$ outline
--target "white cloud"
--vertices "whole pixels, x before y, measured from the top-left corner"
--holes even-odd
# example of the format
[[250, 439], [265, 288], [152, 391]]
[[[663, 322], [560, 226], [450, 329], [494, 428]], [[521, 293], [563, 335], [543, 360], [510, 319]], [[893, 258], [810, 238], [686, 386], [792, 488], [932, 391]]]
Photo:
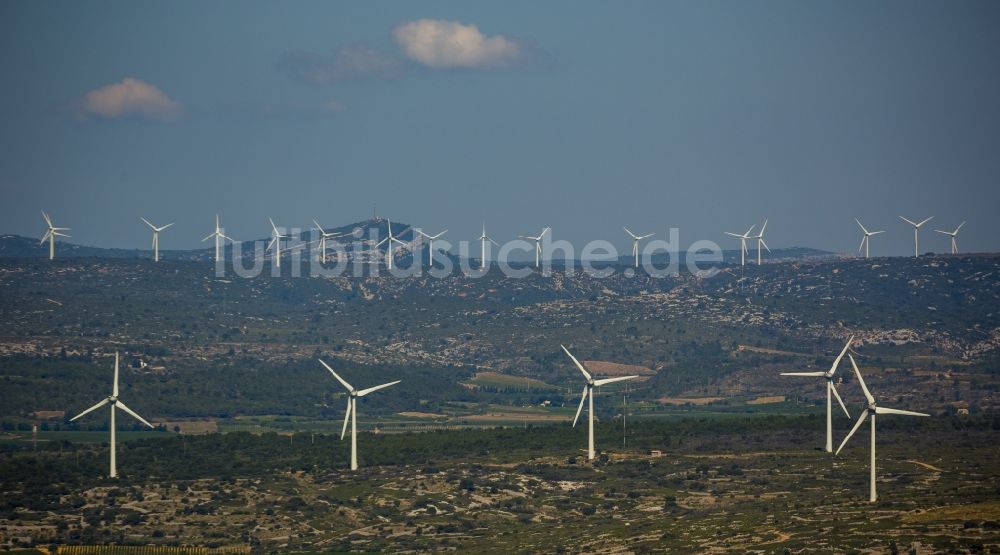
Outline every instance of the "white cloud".
[[464, 25], [458, 22], [427, 19], [423, 19], [398, 25], [393, 31], [393, 38], [409, 58], [421, 64], [435, 69], [500, 67], [513, 64], [522, 57], [522, 49], [518, 43], [501, 35], [489, 37], [483, 35], [476, 25]]
[[170, 121], [176, 119], [182, 113], [182, 106], [168, 97], [155, 86], [134, 78], [126, 77], [121, 82], [110, 84], [87, 93], [80, 104], [81, 117], [98, 116], [107, 119], [115, 119], [125, 117], [137, 117], [161, 121]]

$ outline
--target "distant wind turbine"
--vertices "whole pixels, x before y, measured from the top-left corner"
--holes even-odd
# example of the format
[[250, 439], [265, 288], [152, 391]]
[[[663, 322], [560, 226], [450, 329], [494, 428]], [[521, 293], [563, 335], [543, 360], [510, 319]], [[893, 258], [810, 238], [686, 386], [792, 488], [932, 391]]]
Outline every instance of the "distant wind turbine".
[[528, 240], [534, 241], [535, 245], [535, 266], [536, 268], [540, 266], [540, 258], [542, 253], [541, 240], [544, 236], [550, 229], [549, 227], [545, 227], [538, 236], [520, 236], [520, 238]]
[[634, 262], [635, 268], [639, 268], [639, 242], [642, 240], [653, 236], [656, 233], [651, 233], [646, 235], [638, 236], [631, 232], [627, 227], [623, 227], [627, 234], [632, 238], [633, 242], [632, 253], [634, 257]]
[[233, 239], [223, 234], [219, 219], [219, 215], [217, 213], [215, 219], [215, 227], [214, 231], [203, 239], [202, 242], [214, 237], [215, 241], [215, 262], [218, 263], [220, 259], [221, 248], [222, 246], [221, 242], [228, 239], [231, 243], [235, 241]]
[[582, 373], [586, 380], [583, 390], [581, 400], [572, 426], [575, 427], [584, 406], [584, 402], [589, 399], [588, 416], [589, 423], [588, 432], [588, 459], [592, 461], [595, 457], [594, 436], [594, 422], [593, 389], [600, 386], [616, 382], [633, 379], [640, 376], [633, 375], [601, 379], [595, 380], [592, 376], [578, 360], [570, 353], [566, 347], [561, 345], [562, 349], [572, 360], [576, 366]]
[[429, 240], [428, 241], [428, 266], [431, 267], [433, 266], [433, 241], [439, 238], [444, 235], [447, 231], [447, 229], [435, 235], [430, 235], [426, 233], [419, 229], [415, 229], [417, 233]]
[[750, 234], [753, 230], [755, 228], [755, 224], [749, 228], [745, 234], [741, 235], [734, 233], [729, 232], [725, 232], [725, 234], [730, 236], [735, 237], [740, 239], [741, 247], [740, 246], [741, 254], [741, 266], [745, 265], [745, 257], [748, 252], [746, 240], [752, 238]]
[[953, 232], [944, 231], [935, 229], [936, 232], [946, 235], [950, 236], [951, 254], [958, 254], [957, 246], [956, 237], [961, 228], [967, 223], [963, 221]]
[[481, 256], [480, 263], [481, 269], [486, 269], [488, 266], [486, 258], [486, 242], [488, 241], [492, 243], [497, 246], [499, 246], [499, 244], [486, 234], [485, 226], [485, 222], [483, 222], [483, 226], [482, 233], [480, 238], [481, 244]]
[[769, 253], [771, 252], [768, 246], [763, 238], [764, 232], [768, 222], [766, 218], [759, 232], [755, 237], [757, 240], [757, 246], [758, 256], [757, 258], [758, 266], [762, 265], [762, 255], [761, 246], [767, 249]]
[[154, 255], [154, 261], [159, 261], [158, 250], [158, 237], [160, 232], [174, 225], [173, 223], [167, 224], [163, 226], [158, 227], [154, 225], [147, 220], [143, 217], [139, 218], [151, 228], [153, 233], [152, 240], [152, 247]]
[[44, 218], [48, 227], [47, 230], [41, 239], [39, 245], [42, 245], [47, 239], [49, 242], [49, 256], [50, 260], [54, 260], [54, 241], [56, 236], [65, 237], [70, 237], [69, 235], [59, 232], [64, 231], [69, 231], [71, 228], [60, 228], [54, 226], [49, 216], [42, 210], [43, 219]]
[[398, 239], [392, 234], [391, 221], [387, 220], [388, 236], [381, 241], [374, 245], [376, 249], [384, 243], [387, 243], [387, 266], [390, 271], [393, 267], [393, 242], [399, 243], [401, 245], [406, 245], [406, 243]]
[[122, 401], [118, 399], [119, 391], [118, 381], [119, 373], [119, 356], [116, 351], [115, 358], [115, 362], [113, 388], [111, 395], [74, 417], [70, 421], [74, 421], [91, 412], [105, 405], [110, 404], [110, 466], [109, 477], [113, 478], [117, 478], [116, 457], [116, 408], [119, 408], [139, 421], [149, 427], [154, 428], [151, 424], [129, 408]]
[[351, 470], [357, 470], [357, 424], [356, 420], [357, 416], [357, 399], [375, 391], [400, 383], [401, 379], [391, 382], [358, 391], [337, 374], [332, 368], [320, 359], [319, 361], [347, 390], [349, 394], [347, 410], [342, 430], [341, 439], [343, 439], [347, 429], [348, 420], [351, 424]]
[[845, 438], [838, 449], [837, 454], [841, 451], [848, 441], [862, 425], [867, 417], [871, 415], [871, 438], [870, 481], [870, 502], [877, 501], [876, 484], [875, 448], [876, 444], [876, 414], [891, 414], [928, 417], [930, 414], [881, 407], [877, 406], [876, 401], [866, 386], [852, 355], [848, 355], [868, 403], [868, 405], [850, 432]]
[[272, 228], [272, 238], [268, 245], [268, 249], [272, 250], [272, 255], [275, 262], [275, 265], [280, 273], [281, 251], [281, 245], [280, 243], [281, 239], [290, 239], [290, 236], [281, 234], [272, 219], [269, 217], [269, 221]]
[[919, 257], [919, 238], [918, 236], [919, 228], [933, 218], [933, 216], [927, 218], [919, 223], [915, 223], [915, 222], [901, 216], [899, 216], [902, 220], [908, 223], [914, 227], [915, 253], [915, 257]]
[[859, 252], [863, 246], [865, 253], [865, 258], [868, 259], [869, 257], [870, 237], [879, 234], [884, 233], [884, 231], [868, 231], [856, 217], [855, 220], [856, 222], [861, 229], [863, 233], [863, 237], [860, 245], [859, 246]]
[[328, 232], [314, 219], [313, 221], [320, 234], [319, 245], [318, 245], [320, 253], [319, 260], [324, 263], [326, 262], [326, 243], [328, 239], [332, 239], [346, 234], [345, 233], [335, 232]]
[[834, 374], [838, 368], [840, 362], [849, 349], [854, 339], [852, 335], [843, 349], [833, 362], [829, 371], [780, 373], [784, 376], [819, 377], [825, 378], [826, 384], [827, 396], [826, 441], [825, 450], [832, 453], [832, 401], [831, 397], [835, 397], [849, 419], [850, 415], [837, 391], [833, 379]]

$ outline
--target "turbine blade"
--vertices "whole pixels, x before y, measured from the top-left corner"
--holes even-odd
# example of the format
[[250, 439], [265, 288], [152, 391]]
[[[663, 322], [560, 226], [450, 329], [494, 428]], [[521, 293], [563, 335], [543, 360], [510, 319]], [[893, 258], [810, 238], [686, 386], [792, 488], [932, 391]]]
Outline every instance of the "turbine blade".
[[868, 235], [863, 235], [863, 237], [859, 246], [858, 251], [860, 251], [863, 247], [865, 243], [865, 242], [868, 238]]
[[436, 239], [444, 235], [448, 230], [447, 229], [432, 237], [429, 238], [431, 239]]
[[70, 420], [71, 422], [76, 420], [89, 413], [109, 403], [109, 400], [106, 398], [87, 409], [71, 419]]
[[766, 227], [768, 222], [768, 219], [766, 218], [759, 232], [759, 236], [763, 236]]
[[771, 251], [769, 248], [769, 247], [765, 241], [761, 238], [762, 239], [758, 239], [768, 252], [769, 254]]
[[630, 231], [627, 227], [623, 227], [624, 230], [634, 239], [639, 239], [639, 237], [638, 237]]
[[599, 386], [606, 385], [612, 383], [638, 378], [638, 375], [629, 375], [625, 376], [595, 380], [593, 386]]
[[140, 217], [141, 220], [152, 229], [156, 230], [156, 227], [143, 217]]
[[52, 222], [49, 216], [46, 212], [42, 211], [43, 218], [44, 218], [46, 222], [49, 227], [52, 227]]
[[842, 359], [849, 349], [853, 342], [854, 336], [852, 335], [849, 339], [840, 353], [836, 358], [832, 365], [830, 371], [827, 373], [831, 376], [835, 373]]
[[318, 359], [319, 361], [348, 391], [353, 391], [354, 388], [342, 378], [328, 365], [323, 361]]
[[751, 226], [743, 236], [744, 237], [748, 237], [755, 227], [756, 224], [755, 224]]
[[575, 427], [583, 408], [585, 400], [586, 400], [588, 391], [588, 385], [583, 386], [583, 392], [573, 423], [573, 427]]
[[855, 218], [856, 223], [857, 223], [864, 233], [866, 234], [869, 232], [857, 218]]
[[831, 389], [835, 398], [836, 398], [839, 404], [845, 413], [845, 415], [849, 418], [851, 417], [834, 384], [831, 383]]
[[654, 233], [651, 233], [644, 236], [639, 237], [640, 241], [642, 239], [645, 239], [651, 237], [655, 235], [655, 231]]
[[965, 225], [966, 222], [964, 220], [956, 229], [954, 232], [954, 234], [958, 235], [957, 234], [961, 228]]
[[391, 382], [358, 391], [357, 393], [357, 397], [362, 397], [368, 394], [378, 390], [392, 386], [401, 382], [401, 380], [397, 380], [392, 382]]
[[739, 238], [743, 237], [739, 235], [734, 233], [728, 232], [724, 232], [724, 234], [734, 237]]
[[348, 404], [342, 429], [341, 440], [344, 438], [351, 414], [352, 410], [352, 398], [348, 395]]
[[113, 391], [112, 396], [117, 397], [119, 393], [119, 384], [118, 386], [119, 378], [119, 355], [116, 351], [115, 359], [114, 374]]
[[917, 412], [881, 407], [876, 407], [876, 414], [893, 414], [902, 415], [917, 416], [928, 417], [931, 415], [924, 413]]
[[934, 229], [934, 231], [942, 234], [949, 235], [949, 236], [953, 234], [952, 233], [947, 231], [937, 230], [939, 229]]
[[202, 238], [202, 242], [203, 242], [215, 236], [217, 232], [214, 231], [211, 233], [203, 239]]
[[869, 232], [869, 235], [875, 235], [885, 233], [884, 229], [879, 231], [877, 231]]
[[574, 355], [571, 354], [565, 346], [561, 345], [561, 346], [564, 351], [572, 360], [577, 367], [582, 373], [589, 382], [592, 380], [592, 376], [577, 359]]
[[933, 219], [934, 216], [932, 216], [927, 218], [915, 226], [919, 227], [923, 225], [932, 219]]
[[167, 224], [157, 229], [157, 231], [161, 231], [166, 229], [174, 225], [173, 221], [172, 223]]
[[150, 428], [154, 428], [154, 426], [147, 421], [128, 407], [122, 402], [118, 400], [117, 406], [124, 411]]
[[848, 356], [851, 362], [856, 375], [862, 388], [864, 394], [870, 405], [875, 402], [873, 397], [867, 387], [852, 355], [849, 354]]
[[49, 239], [51, 233], [52, 235], [52, 230], [48, 230], [43, 236], [40, 241], [39, 244], [40, 245], [44, 244], [45, 241]]
[[855, 425], [849, 433], [844, 439], [840, 446], [837, 450], [835, 454], [839, 454], [848, 441], [856, 432], [861, 426], [867, 418], [869, 413], [869, 410], [864, 410]]
[[387, 237], [380, 241], [374, 245], [374, 248], [377, 248], [387, 241], [388, 241], [389, 238]]
[[827, 373], [820, 371], [818, 372], [796, 372], [782, 373], [779, 375], [786, 376], [814, 377], [825, 377]]
[[901, 219], [910, 224], [916, 227], [917, 225], [916, 223], [904, 217], [900, 216], [899, 216]]

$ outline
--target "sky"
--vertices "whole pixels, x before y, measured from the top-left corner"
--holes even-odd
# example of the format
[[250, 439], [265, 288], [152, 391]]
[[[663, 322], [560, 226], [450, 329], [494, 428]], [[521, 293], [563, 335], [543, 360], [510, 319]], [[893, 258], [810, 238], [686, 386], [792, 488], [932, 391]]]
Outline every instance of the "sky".
[[770, 247], [806, 246], [840, 252], [855, 252], [861, 237], [853, 218], [886, 233], [873, 239], [872, 254], [912, 254], [912, 229], [898, 218], [934, 218], [921, 234], [921, 251], [946, 251], [948, 238], [933, 232], [968, 221], [958, 237], [962, 251], [1000, 251], [1000, 3], [993, 1], [892, 1], [618, 2], [517, 0], [506, 2], [23, 1], [0, 4], [0, 232], [40, 237], [46, 228], [39, 212], [45, 210], [81, 244], [148, 249], [151, 234], [139, 218], [176, 225], [161, 235], [161, 249], [201, 247], [218, 211], [228, 235], [244, 240], [268, 236], [270, 216], [281, 226], [344, 225], [377, 214], [435, 232], [447, 228], [450, 241], [475, 240], [485, 219], [489, 234], [500, 241], [552, 228], [554, 238], [578, 243], [607, 238], [626, 253], [631, 245], [621, 226], [666, 238], [669, 227], [679, 228], [681, 247], [705, 238], [736, 249], [724, 231], [741, 232], [767, 218]]

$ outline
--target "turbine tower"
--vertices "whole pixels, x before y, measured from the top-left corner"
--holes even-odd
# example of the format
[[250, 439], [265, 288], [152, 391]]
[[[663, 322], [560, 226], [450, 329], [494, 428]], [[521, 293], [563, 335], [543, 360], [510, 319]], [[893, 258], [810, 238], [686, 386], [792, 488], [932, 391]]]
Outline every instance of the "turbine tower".
[[967, 223], [963, 221], [953, 232], [944, 231], [940, 230], [934, 230], [937, 232], [946, 235], [950, 236], [951, 250], [951, 254], [958, 254], [957, 246], [956, 237], [960, 229]]
[[486, 242], [489, 241], [495, 245], [499, 247], [499, 244], [486, 234], [485, 226], [485, 222], [483, 222], [483, 227], [481, 237], [479, 238], [481, 242], [481, 264], [480, 262], [481, 269], [485, 269], [488, 267], [486, 257]]
[[269, 221], [272, 228], [272, 238], [267, 248], [272, 250], [272, 255], [274, 259], [276, 267], [280, 273], [281, 248], [280, 239], [290, 239], [290, 236], [281, 234], [272, 219], [269, 217]]
[[741, 235], [734, 233], [729, 232], [725, 232], [725, 234], [734, 237], [739, 238], [741, 243], [741, 266], [745, 266], [745, 257], [748, 252], [746, 240], [752, 238], [750, 234], [753, 230], [755, 228], [755, 224], [749, 228], [745, 234]]
[[328, 232], [314, 219], [312, 220], [316, 226], [316, 229], [320, 232], [319, 247], [320, 254], [318, 260], [322, 263], [326, 263], [326, 243], [328, 239], [332, 239], [346, 234], [345, 233], [337, 232]]
[[639, 242], [642, 240], [653, 236], [656, 233], [652, 233], [642, 236], [638, 236], [633, 233], [627, 228], [623, 227], [626, 232], [633, 240], [633, 244], [632, 253], [634, 257], [634, 267], [637, 268], [639, 267]]
[[768, 221], [766, 218], [762, 227], [759, 232], [755, 237], [757, 240], [757, 246], [758, 256], [757, 258], [758, 266], [762, 265], [762, 255], [761, 246], [767, 249], [769, 253], [771, 252], [768, 246], [763, 238], [764, 232]]
[[588, 460], [592, 460], [595, 458], [594, 435], [594, 422], [593, 389], [600, 386], [616, 382], [633, 379], [640, 376], [633, 375], [601, 379], [595, 380], [592, 376], [576, 358], [570, 353], [566, 347], [561, 345], [562, 349], [571, 359], [586, 379], [586, 383], [583, 389], [581, 400], [572, 426], [575, 427], [584, 406], [584, 402], [589, 399], [588, 414], [589, 425], [588, 430]]
[[419, 229], [415, 229], [417, 233], [429, 240], [428, 241], [428, 266], [433, 268], [433, 241], [439, 238], [444, 235], [447, 231], [447, 229], [435, 235], [429, 235]]
[[79, 414], [70, 420], [72, 422], [93, 411], [107, 404], [110, 404], [110, 465], [109, 478], [117, 478], [116, 457], [116, 408], [119, 408], [147, 426], [153, 429], [153, 425], [148, 422], [139, 415], [126, 406], [122, 401], [118, 399], [119, 389], [118, 385], [119, 367], [119, 356], [116, 351], [115, 358], [115, 362], [113, 388], [111, 395], [89, 408]]
[[228, 240], [231, 242], [235, 242], [233, 239], [223, 234], [221, 228], [218, 214], [216, 214], [215, 221], [215, 227], [214, 231], [203, 239], [202, 242], [214, 237], [215, 239], [215, 262], [218, 263], [220, 259], [221, 247], [221, 240]]
[[54, 241], [56, 236], [65, 237], [70, 237], [69, 235], [59, 232], [70, 230], [70, 228], [60, 228], [54, 226], [49, 216], [42, 210], [43, 219], [44, 218], [48, 227], [47, 230], [41, 239], [39, 245], [42, 245], [47, 239], [49, 242], [49, 259], [54, 260]]
[[357, 425], [356, 421], [357, 405], [356, 407], [357, 399], [375, 391], [400, 383], [401, 379], [391, 382], [358, 391], [337, 374], [332, 368], [320, 359], [319, 361], [347, 390], [349, 394], [347, 410], [342, 430], [341, 439], [343, 439], [347, 429], [349, 419], [351, 424], [351, 470], [357, 470]]
[[376, 249], [384, 243], [388, 242], [387, 247], [387, 266], [390, 271], [393, 267], [393, 242], [399, 243], [401, 245], [406, 245], [406, 243], [398, 239], [393, 235], [391, 227], [391, 221], [387, 220], [388, 234], [386, 238], [374, 245]]
[[871, 422], [870, 428], [871, 436], [870, 481], [870, 502], [877, 501], [876, 484], [875, 448], [876, 444], [876, 414], [892, 414], [929, 417], [930, 414], [881, 407], [877, 406], [876, 402], [867, 387], [854, 360], [852, 355], [848, 355], [868, 403], [860, 418], [837, 450], [838, 455], [848, 441], [861, 426], [870, 414]]
[[841, 360], [847, 352], [853, 342], [854, 337], [852, 335], [846, 344], [831, 366], [830, 370], [826, 372], [803, 372], [781, 373], [782, 376], [822, 377], [826, 380], [827, 399], [826, 438], [825, 450], [832, 453], [832, 401], [831, 397], [835, 397], [849, 419], [850, 415], [839, 394], [834, 384], [833, 377], [838, 367]]
[[537, 237], [529, 236], [518, 236], [523, 239], [535, 241], [535, 266], [537, 269], [540, 265], [540, 259], [542, 252], [542, 248], [540, 242], [543, 237], [550, 229], [549, 227], [545, 227]]
[[919, 228], [933, 218], [933, 216], [927, 218], [919, 223], [916, 223], [906, 218], [899, 216], [902, 220], [914, 226], [915, 253], [915, 257], [919, 257], [919, 238], [918, 236]]
[[171, 223], [160, 227], [155, 226], [143, 217], [140, 217], [141, 220], [152, 229], [153, 234], [152, 239], [152, 247], [154, 255], [154, 261], [159, 261], [158, 250], [158, 236], [160, 232], [170, 227], [175, 224]]
[[863, 237], [860, 245], [859, 246], [859, 252], [863, 246], [865, 253], [865, 258], [868, 259], [869, 257], [870, 237], [879, 234], [884, 233], [884, 231], [868, 231], [856, 217], [855, 220], [856, 222], [861, 229], [863, 233]]

